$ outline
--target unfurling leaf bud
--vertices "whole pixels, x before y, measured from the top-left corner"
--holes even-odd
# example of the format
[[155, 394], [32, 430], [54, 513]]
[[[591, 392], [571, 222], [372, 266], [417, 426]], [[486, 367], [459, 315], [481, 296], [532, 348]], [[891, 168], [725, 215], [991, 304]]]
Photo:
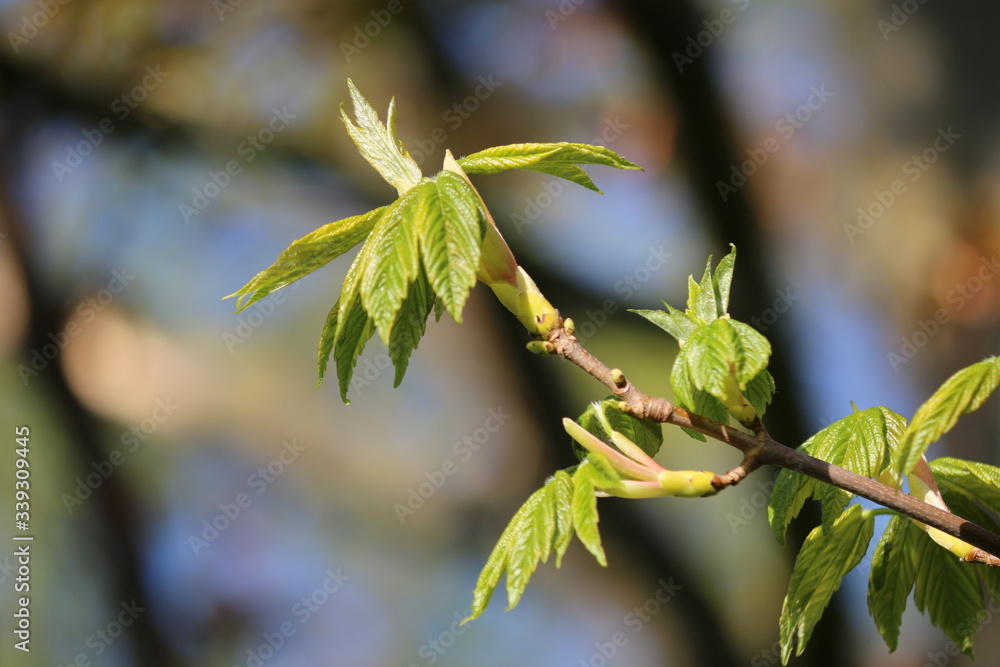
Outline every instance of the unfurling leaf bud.
[[529, 275], [521, 267], [517, 266], [517, 284], [518, 292], [515, 315], [528, 330], [532, 334], [539, 337], [544, 337], [561, 325], [562, 321], [557, 310], [553, 307], [539, 290]]

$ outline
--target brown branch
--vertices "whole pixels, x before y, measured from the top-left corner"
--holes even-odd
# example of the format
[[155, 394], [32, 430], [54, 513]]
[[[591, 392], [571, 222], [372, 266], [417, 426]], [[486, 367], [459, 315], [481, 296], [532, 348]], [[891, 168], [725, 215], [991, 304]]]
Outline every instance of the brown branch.
[[632, 385], [620, 370], [610, 368], [585, 349], [572, 333], [561, 327], [550, 332], [548, 340], [552, 345], [552, 352], [569, 360], [613, 391], [626, 405], [630, 413], [642, 419], [684, 427], [698, 432], [736, 448], [744, 453], [744, 463], [717, 478], [716, 488], [734, 485], [759, 466], [769, 464], [795, 471], [865, 498], [960, 539], [978, 548], [972, 555], [973, 560], [1000, 567], [1000, 536], [976, 524], [881, 483], [786, 446], [772, 439], [761, 426], [752, 434], [688, 411], [661, 397], [650, 396]]

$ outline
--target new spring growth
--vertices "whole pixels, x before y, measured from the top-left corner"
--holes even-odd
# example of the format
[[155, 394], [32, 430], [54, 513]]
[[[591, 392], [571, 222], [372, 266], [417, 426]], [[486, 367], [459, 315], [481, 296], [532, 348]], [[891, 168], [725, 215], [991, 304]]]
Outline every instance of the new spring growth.
[[[558, 311], [547, 301], [529, 275], [517, 263], [510, 249], [484, 204], [488, 223], [482, 244], [480, 265], [477, 271], [477, 278], [491, 288], [503, 306], [513, 313], [532, 335], [543, 338], [563, 324]], [[472, 185], [465, 172], [453, 157], [450, 151], [446, 151], [443, 169], [459, 174]], [[535, 353], [544, 353], [532, 348]]]
[[685, 497], [704, 497], [718, 493], [712, 482], [718, 477], [710, 471], [674, 471], [663, 468], [630, 439], [606, 425], [606, 418], [601, 419], [611, 436], [615, 449], [572, 420], [565, 417], [563, 424], [566, 431], [578, 444], [591, 452], [603, 454], [618, 473], [623, 477], [619, 488], [613, 490], [597, 489], [603, 495], [612, 495], [628, 498], [646, 498], [672, 496]]
[[[934, 477], [925, 457], [922, 456], [909, 475], [910, 494], [933, 506], [946, 511], [950, 511], [941, 495]], [[932, 540], [964, 561], [971, 561], [976, 560], [976, 553], [979, 549], [959, 539], [940, 530], [914, 520], [916, 524], [926, 531]]]

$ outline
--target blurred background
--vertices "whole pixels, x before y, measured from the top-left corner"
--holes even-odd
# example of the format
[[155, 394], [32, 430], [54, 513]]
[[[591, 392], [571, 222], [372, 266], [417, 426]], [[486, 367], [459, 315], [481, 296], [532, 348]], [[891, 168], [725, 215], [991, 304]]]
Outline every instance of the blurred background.
[[[224, 300], [293, 241], [321, 225], [387, 203], [396, 195], [355, 152], [337, 116], [349, 76], [382, 114], [395, 95], [401, 137], [427, 174], [438, 170], [446, 147], [461, 156], [492, 145], [530, 141], [579, 141], [606, 145], [645, 168], [644, 173], [589, 168], [603, 196], [539, 174], [514, 172], [475, 181], [518, 258], [595, 353], [651, 393], [668, 395], [673, 341], [627, 309], [684, 303], [686, 276], [738, 245], [733, 312], [772, 339], [778, 392], [766, 423], [774, 436], [791, 446], [858, 406], [885, 405], [907, 416], [949, 374], [998, 350], [1000, 218], [1000, 99], [995, 3], [710, 1], [674, 2], [376, 0], [369, 2], [2, 0], [0, 9], [0, 360], [4, 517], [13, 513], [14, 425], [31, 427], [32, 652], [16, 651], [10, 634], [16, 567], [10, 546], [0, 556], [3, 664], [173, 666], [778, 665], [778, 619], [795, 549], [816, 516], [797, 521], [789, 548], [778, 547], [766, 523], [769, 470], [710, 500], [600, 501], [608, 569], [573, 544], [560, 570], [543, 564], [517, 610], [505, 613], [502, 590], [481, 620], [459, 628], [478, 572], [512, 512], [552, 472], [573, 462], [559, 418], [576, 415], [605, 392], [573, 366], [524, 352], [524, 332], [482, 286], [473, 291], [464, 325], [432, 322], [401, 386], [393, 391], [386, 352], [374, 339], [359, 362], [349, 407], [340, 402], [334, 381], [316, 387], [316, 340], [351, 258], [345, 257], [236, 316]], [[799, 665], [968, 665], [924, 618], [908, 610], [898, 651], [890, 656], [867, 614], [867, 563], [837, 593]], [[988, 403], [931, 451], [999, 464], [997, 410]], [[739, 460], [733, 451], [668, 430], [660, 458], [667, 467], [725, 470]], [[1000, 661], [1000, 635], [989, 619], [976, 647], [982, 665]]]

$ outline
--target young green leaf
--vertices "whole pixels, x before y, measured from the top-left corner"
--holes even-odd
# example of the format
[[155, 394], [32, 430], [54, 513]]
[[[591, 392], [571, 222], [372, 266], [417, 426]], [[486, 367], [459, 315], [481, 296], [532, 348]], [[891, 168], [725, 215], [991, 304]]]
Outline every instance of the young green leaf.
[[718, 319], [698, 327], [690, 336], [684, 348], [685, 357], [691, 381], [695, 387], [706, 391], [724, 402], [736, 398], [728, 395], [727, 379], [731, 377], [736, 380], [741, 391], [746, 389], [747, 384], [759, 373], [766, 368], [771, 352], [770, 344], [761, 334], [747, 324], [727, 319]]
[[239, 290], [223, 298], [237, 297], [236, 312], [241, 311], [276, 291], [315, 271], [349, 250], [366, 238], [386, 208], [380, 207], [365, 214], [346, 218], [323, 226], [295, 241], [281, 253], [270, 267], [258, 273]]
[[526, 523], [530, 523], [529, 517], [535, 512], [538, 506], [545, 501], [548, 493], [546, 486], [532, 494], [513, 517], [492, 551], [477, 581], [473, 594], [473, 599], [470, 616], [465, 621], [473, 620], [482, 614], [488, 605], [497, 586], [508, 567], [510, 550], [514, 541], [518, 539], [526, 529]]
[[756, 375], [751, 381], [747, 383], [746, 389], [743, 393], [745, 397], [753, 407], [759, 417], [763, 417], [775, 391], [774, 379], [766, 369]]
[[950, 553], [937, 545], [927, 534], [922, 532], [916, 544], [915, 559], [918, 565], [914, 591], [914, 602], [920, 611], [927, 614], [931, 623], [943, 630], [962, 652], [973, 658], [973, 643], [980, 626], [977, 616], [983, 609], [982, 592], [977, 574], [977, 566], [962, 562]]
[[[675, 404], [689, 411], [725, 424], [729, 423], [729, 414], [722, 402], [707, 392], [694, 386], [690, 379], [685, 353], [686, 348], [681, 348], [673, 364], [670, 380]], [[705, 442], [705, 436], [698, 432], [682, 427], [683, 431], [691, 437], [701, 442]]]
[[[621, 399], [612, 395], [597, 403], [590, 404], [583, 414], [577, 419], [578, 423], [595, 436], [607, 442], [611, 442], [611, 433], [604, 425], [605, 420], [612, 430], [620, 433], [636, 444], [649, 456], [655, 456], [664, 441], [660, 424], [639, 419], [620, 410], [617, 406]], [[588, 451], [573, 441], [574, 451], [580, 460], [586, 458]]]
[[575, 143], [558, 143], [516, 144], [489, 148], [457, 160], [468, 174], [492, 174], [511, 169], [522, 169], [540, 172], [568, 180], [600, 193], [586, 172], [576, 165], [583, 164], [596, 164], [622, 169], [642, 169], [606, 147]]
[[417, 277], [409, 286], [409, 294], [400, 307], [392, 327], [388, 349], [395, 368], [394, 387], [399, 385], [405, 373], [411, 353], [417, 346], [425, 331], [426, 321], [432, 310], [435, 296], [424, 272], [419, 270]]
[[992, 357], [957, 372], [948, 379], [917, 411], [900, 440], [895, 464], [897, 476], [901, 479], [908, 475], [930, 445], [939, 439], [954, 426], [959, 417], [975, 410], [990, 396], [1000, 383], [1000, 357]]
[[[879, 475], [885, 468], [889, 460], [889, 454], [906, 424], [901, 416], [886, 408], [876, 407], [852, 413], [818, 432], [797, 449], [802, 452], [870, 478]], [[788, 469], [782, 469], [776, 479], [768, 509], [769, 522], [779, 542], [783, 544], [788, 525], [798, 514], [807, 499], [813, 497], [822, 500], [824, 525], [829, 526], [853, 497], [850, 493]]]
[[616, 478], [613, 471], [605, 460], [602, 464], [594, 462], [602, 460], [599, 455], [592, 453], [578, 467], [573, 477], [574, 487], [571, 510], [574, 528], [580, 540], [603, 567], [607, 565], [606, 557], [602, 546], [598, 528], [598, 517], [595, 490], [612, 487], [617, 484], [609, 484], [609, 475]]
[[735, 245], [731, 250], [718, 264], [713, 275], [711, 268], [712, 256], [709, 257], [701, 282], [695, 281], [693, 275], [688, 278], [689, 292], [686, 311], [681, 311], [664, 302], [667, 311], [641, 310], [631, 310], [664, 329], [683, 346], [694, 330], [719, 318], [723, 318], [727, 314], [736, 254]]
[[688, 310], [696, 320], [706, 324], [710, 323], [726, 313], [720, 313], [716, 290], [711, 270], [712, 257], [709, 256], [701, 281], [697, 284], [697, 288], [689, 282], [689, 293]]
[[400, 195], [416, 185], [423, 178], [419, 168], [396, 135], [395, 110], [394, 99], [390, 101], [386, 125], [382, 125], [376, 112], [356, 88], [349, 78], [348, 85], [357, 123], [352, 122], [341, 104], [341, 117], [348, 132], [361, 154], [389, 184], [396, 188]]
[[476, 193], [462, 176], [448, 171], [441, 171], [433, 180], [435, 190], [429, 190], [424, 216], [416, 220], [422, 260], [433, 289], [455, 321], [461, 324], [461, 313], [470, 290], [475, 285], [480, 259], [482, 243], [486, 228], [486, 214]]
[[951, 493], [963, 495], [974, 501], [979, 502], [994, 512], [1000, 513], [1000, 468], [977, 462], [947, 457], [943, 457], [930, 462], [930, 468], [943, 494]]
[[558, 569], [561, 565], [562, 559], [574, 533], [572, 510], [573, 484], [572, 478], [567, 471], [557, 471], [554, 476], [547, 484], [552, 487], [550, 494], [554, 509], [555, 525], [552, 538], [552, 547], [556, 554], [555, 565]]
[[851, 505], [830, 527], [818, 526], [807, 537], [796, 559], [788, 591], [783, 606], [779, 624], [782, 664], [788, 664], [794, 645], [798, 656], [803, 652], [814, 628], [835, 591], [839, 588], [842, 578], [862, 560], [873, 533], [874, 515], [857, 505]]
[[435, 184], [429, 179], [424, 179], [421, 183], [408, 190], [394, 202], [388, 206], [355, 259], [361, 269], [360, 280], [360, 294], [365, 310], [374, 322], [378, 333], [385, 345], [389, 345], [391, 329], [401, 305], [409, 293], [409, 285], [416, 277], [420, 267], [418, 243], [416, 228], [419, 220], [432, 213], [438, 201]]
[[878, 631], [891, 651], [896, 651], [900, 627], [907, 600], [917, 577], [917, 545], [922, 536], [920, 528], [906, 517], [892, 516], [874, 552], [870, 572], [868, 592], [868, 607]]
[[518, 603], [531, 577], [539, 563], [546, 561], [551, 550], [554, 536], [556, 516], [554, 498], [554, 486], [546, 485], [542, 490], [538, 502], [530, 506], [530, 510], [523, 516], [519, 532], [515, 534], [509, 544], [506, 569], [506, 587], [508, 599], [508, 609], [514, 608]]
[[699, 325], [685, 313], [663, 302], [668, 311], [634, 309], [630, 311], [643, 317], [667, 332], [680, 343], [684, 344], [689, 336]]
[[[339, 321], [328, 319], [320, 340], [320, 381], [322, 381], [326, 366], [326, 360], [332, 345], [334, 355], [341, 398], [345, 404], [350, 404], [347, 396], [356, 363], [367, 342], [375, 332], [374, 323], [365, 311], [361, 303], [360, 295], [355, 295], [350, 306], [345, 315], [342, 328]], [[340, 337], [330, 342], [331, 330], [335, 336], [338, 330]], [[339, 303], [331, 310], [330, 318], [339, 310]]]
[[715, 292], [717, 296], [717, 307], [718, 317], [724, 317], [728, 312], [728, 308], [732, 279], [736, 257], [736, 245], [730, 244], [731, 250], [718, 264], [713, 277]]
[[485, 610], [502, 576], [506, 573], [507, 580], [508, 610], [516, 606], [539, 563], [545, 562], [554, 549], [558, 568], [574, 532], [603, 566], [606, 562], [597, 527], [596, 491], [620, 489], [620, 479], [604, 457], [593, 454], [571, 471], [559, 471], [526, 501], [514, 516], [491, 553], [474, 589], [471, 614], [464, 622], [476, 619]]

